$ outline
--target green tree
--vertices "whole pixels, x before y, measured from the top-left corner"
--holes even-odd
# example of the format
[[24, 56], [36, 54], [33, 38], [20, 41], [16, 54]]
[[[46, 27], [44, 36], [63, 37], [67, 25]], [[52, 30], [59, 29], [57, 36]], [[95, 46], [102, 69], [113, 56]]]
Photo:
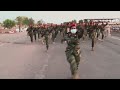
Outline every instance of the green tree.
[[9, 19], [5, 19], [7, 20], [3, 21], [3, 25], [5, 28], [9, 28], [10, 29], [15, 26], [15, 21]]
[[22, 26], [25, 25], [25, 27], [29, 25], [30, 24], [34, 24], [34, 20], [31, 18], [29, 18], [25, 16], [20, 16], [16, 17], [15, 21], [16, 19], [18, 26], [19, 24], [19, 33], [20, 31]]
[[32, 24], [30, 25], [34, 25], [35, 21], [31, 18], [29, 18], [29, 25]]
[[29, 21], [28, 17], [24, 17], [26, 18], [23, 18], [22, 24], [26, 26], [25, 27], [29, 25]]
[[38, 21], [37, 22], [38, 26], [39, 24], [43, 24], [44, 22], [42, 19]]

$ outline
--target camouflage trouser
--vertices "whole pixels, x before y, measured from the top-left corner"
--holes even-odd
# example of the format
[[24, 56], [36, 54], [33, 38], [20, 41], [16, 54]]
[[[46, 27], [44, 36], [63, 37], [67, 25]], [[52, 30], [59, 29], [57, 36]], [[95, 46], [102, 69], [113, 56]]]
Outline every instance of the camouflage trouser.
[[102, 36], [102, 40], [104, 37], [104, 31], [101, 31]]
[[55, 39], [57, 36], [58, 32], [55, 32]]
[[56, 41], [55, 40], [55, 34], [52, 34], [52, 42]]
[[89, 38], [91, 39], [91, 32], [87, 33], [89, 34]]
[[50, 33], [49, 38], [51, 41], [52, 37], [52, 33]]
[[95, 38], [92, 38], [92, 47], [94, 47], [95, 42]]
[[101, 33], [97, 32], [97, 40], [99, 38], [100, 34]]
[[104, 32], [104, 36], [107, 37], [108, 35], [108, 30], [105, 30]]
[[83, 38], [82, 36], [83, 40], [85, 40], [87, 36], [87, 32], [86, 30], [83, 34]]
[[98, 28], [97, 33], [97, 40], [100, 35], [100, 30]]
[[84, 33], [82, 39], [85, 40], [85, 36], [86, 37]]
[[81, 55], [80, 48], [79, 50], [75, 50], [72, 52], [71, 50], [67, 50], [65, 51], [66, 53], [67, 61], [69, 62], [70, 66], [71, 74], [74, 75], [78, 70], [80, 59], [80, 53]]
[[38, 31], [38, 39], [40, 39], [40, 33]]
[[36, 40], [36, 34], [35, 32], [34, 36], [35, 42]]
[[29, 34], [31, 42], [33, 42], [33, 34]]
[[41, 40], [42, 44], [46, 43], [45, 42], [45, 37], [42, 37]]
[[48, 37], [45, 37], [46, 47], [47, 51], [49, 47], [48, 41]]
[[92, 47], [94, 47], [95, 42], [96, 44], [97, 36], [97, 32], [95, 32], [91, 34], [92, 43]]
[[62, 36], [63, 31], [61, 29], [60, 34]]

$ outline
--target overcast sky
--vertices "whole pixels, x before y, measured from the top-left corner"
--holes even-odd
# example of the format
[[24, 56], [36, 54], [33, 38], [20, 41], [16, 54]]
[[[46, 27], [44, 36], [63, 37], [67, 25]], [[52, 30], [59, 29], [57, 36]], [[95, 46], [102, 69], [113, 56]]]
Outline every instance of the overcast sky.
[[61, 23], [65, 21], [70, 21], [74, 19], [78, 20], [77, 21], [81, 19], [90, 18], [120, 18], [120, 11], [0, 11], [0, 22], [1, 22], [6, 19], [14, 19], [18, 16], [24, 16], [31, 17], [36, 21], [41, 20], [39, 19], [43, 19], [45, 22], [52, 23]]

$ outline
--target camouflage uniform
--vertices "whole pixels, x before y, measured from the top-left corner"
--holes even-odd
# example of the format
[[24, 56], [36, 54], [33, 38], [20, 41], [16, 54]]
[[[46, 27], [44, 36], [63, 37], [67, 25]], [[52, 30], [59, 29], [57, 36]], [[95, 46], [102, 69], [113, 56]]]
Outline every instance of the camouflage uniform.
[[62, 37], [63, 28], [64, 27], [60, 26], [60, 34]]
[[30, 37], [31, 42], [33, 42], [33, 27], [28, 27], [27, 32]]
[[96, 41], [96, 37], [97, 35], [96, 30], [96, 26], [92, 26], [91, 30], [91, 34], [92, 44], [92, 52], [94, 49], [93, 50], [94, 46], [94, 45]]
[[76, 35], [72, 36], [69, 32], [68, 36], [65, 36], [64, 40], [68, 41], [67, 42], [67, 47], [65, 52], [66, 54], [67, 60], [70, 64], [70, 67], [71, 73], [74, 77], [77, 73], [78, 71], [79, 61], [80, 63], [80, 56], [81, 52], [80, 49], [79, 40]]
[[84, 28], [83, 36], [83, 40], [85, 40], [87, 36], [87, 25], [85, 25]]
[[40, 30], [41, 37], [42, 39], [41, 38], [42, 44], [44, 44], [44, 40], [45, 28], [41, 27], [41, 32]]
[[83, 37], [83, 30], [79, 24], [77, 27], [78, 30], [77, 33], [79, 39]]
[[58, 34], [58, 27], [56, 25], [55, 30], [55, 40]]
[[102, 39], [103, 41], [104, 35], [104, 25], [101, 25], [101, 29]]
[[52, 30], [52, 42], [55, 42], [55, 30]]
[[45, 31], [45, 33], [44, 37], [45, 37], [46, 48], [48, 51], [49, 45], [48, 41], [49, 37], [49, 32], [48, 27]]
[[100, 35], [100, 26], [98, 26], [97, 29], [97, 40]]
[[36, 42], [37, 29], [37, 27], [34, 27], [33, 32], [34, 38]]
[[40, 39], [40, 34], [41, 28], [39, 26], [37, 29], [38, 39]]
[[91, 29], [92, 29], [90, 24], [89, 23], [87, 30], [89, 37], [89, 39], [91, 39], [91, 35], [92, 31]]
[[65, 26], [62, 26], [62, 36], [64, 39], [66, 29]]

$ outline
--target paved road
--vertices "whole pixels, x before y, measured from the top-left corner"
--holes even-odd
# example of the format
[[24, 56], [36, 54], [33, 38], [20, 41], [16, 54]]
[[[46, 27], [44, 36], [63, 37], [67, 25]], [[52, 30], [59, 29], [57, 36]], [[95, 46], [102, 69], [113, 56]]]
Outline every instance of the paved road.
[[[65, 52], [66, 44], [61, 44], [60, 42], [60, 38], [59, 34], [57, 38], [55, 44], [50, 44], [49, 52], [45, 52], [45, 45], [42, 45], [40, 41], [35, 42], [31, 44], [28, 35], [27, 37], [25, 32], [22, 33], [14, 34], [10, 35], [6, 35], [0, 36], [0, 62], [0, 79], [4, 78], [21, 79], [68, 79], [71, 77], [68, 62], [66, 61]], [[120, 44], [120, 38], [113, 36], [114, 37], [110, 37], [106, 38], [104, 42], [98, 41], [95, 48], [95, 52], [91, 51], [91, 44], [90, 40], [84, 41], [86, 42], [81, 42], [82, 56], [79, 69], [80, 78], [83, 79], [116, 79], [120, 78], [120, 69], [119, 71], [120, 65], [120, 48], [119, 50]]]
[[112, 32], [111, 35], [114, 36], [120, 37], [120, 32]]

